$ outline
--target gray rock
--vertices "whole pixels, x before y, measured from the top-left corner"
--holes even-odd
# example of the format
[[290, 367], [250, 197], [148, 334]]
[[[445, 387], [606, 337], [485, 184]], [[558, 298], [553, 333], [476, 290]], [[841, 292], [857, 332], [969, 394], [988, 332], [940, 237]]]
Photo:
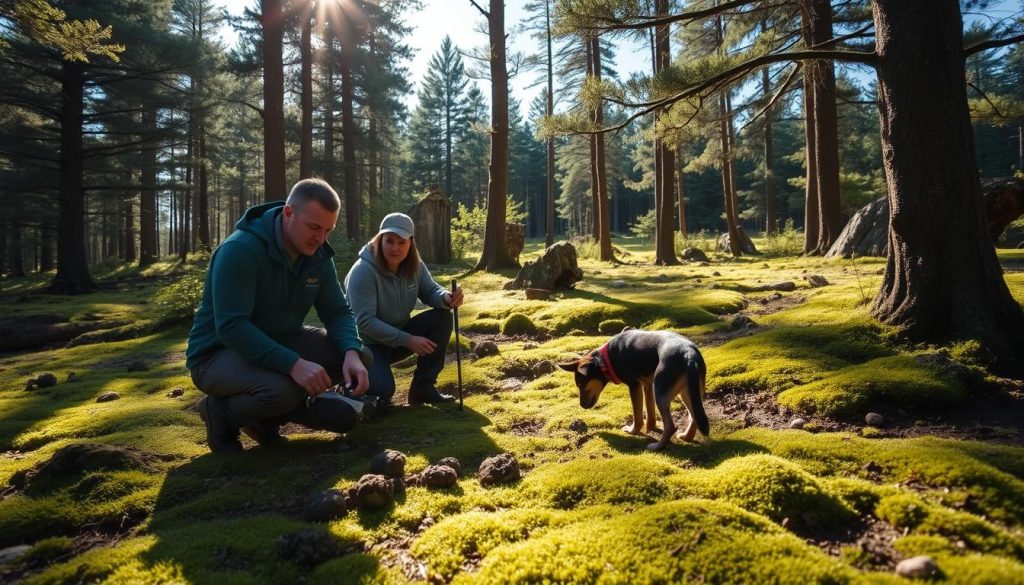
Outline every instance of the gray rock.
[[40, 374], [33, 378], [29, 379], [26, 383], [25, 390], [31, 390], [35, 388], [42, 388], [51, 387], [57, 384], [57, 378], [55, 374], [48, 372]]
[[568, 428], [570, 431], [581, 434], [585, 434], [588, 430], [588, 426], [583, 420], [579, 419], [575, 419], [569, 424]]
[[437, 462], [437, 465], [447, 466], [453, 469], [458, 477], [462, 477], [462, 464], [457, 458], [453, 457], [444, 457]]
[[803, 279], [807, 281], [812, 287], [817, 288], [827, 286], [831, 283], [823, 276], [812, 274], [803, 276]]
[[686, 248], [681, 252], [681, 258], [686, 261], [699, 262], [708, 262], [708, 258], [702, 250], [694, 247]]
[[474, 350], [475, 355], [480, 358], [498, 354], [500, 353], [496, 343], [492, 341], [483, 341], [476, 346]]
[[807, 422], [805, 419], [798, 417], [792, 420], [789, 425], [789, 428], [794, 429], [803, 429]]
[[385, 476], [376, 474], [367, 474], [361, 477], [354, 488], [354, 498], [358, 507], [369, 509], [378, 509], [386, 507], [393, 501], [395, 489], [393, 481]]
[[102, 394], [96, 398], [96, 402], [99, 403], [109, 402], [117, 400], [121, 398], [117, 392], [110, 391]]
[[885, 419], [881, 414], [873, 412], [869, 412], [865, 417], [865, 421], [867, 425], [874, 427], [881, 427], [885, 423]]
[[538, 344], [534, 342], [525, 342], [523, 346], [523, 350], [530, 350], [535, 349], [539, 347], [539, 344]]
[[309, 567], [315, 566], [341, 555], [343, 551], [330, 533], [321, 528], [308, 528], [278, 537], [275, 541], [278, 557], [298, 565]]
[[542, 377], [555, 371], [556, 367], [550, 360], [542, 360], [533, 365], [532, 372], [535, 377]]
[[526, 298], [529, 300], [550, 300], [551, 291], [546, 289], [532, 288], [527, 288], [525, 291]]
[[621, 289], [627, 287], [627, 283], [623, 280], [615, 280], [610, 283], [610, 288], [615, 289]]
[[395, 450], [388, 449], [372, 457], [370, 464], [370, 469], [371, 473], [385, 476], [390, 478], [403, 477], [406, 460], [405, 454]]
[[730, 323], [730, 327], [735, 330], [756, 327], [757, 325], [751, 318], [745, 315], [738, 315], [732, 319]]
[[895, 571], [897, 575], [907, 578], [916, 579], [927, 579], [938, 574], [939, 568], [935, 560], [926, 555], [921, 555], [904, 560], [897, 564]]
[[176, 387], [166, 393], [166, 396], [170, 398], [175, 398], [183, 396], [185, 392], [184, 388], [180, 387]]
[[18, 545], [0, 549], [0, 565], [7, 564], [16, 561], [27, 554], [33, 547], [29, 545]]
[[545, 289], [550, 291], [572, 288], [575, 284], [583, 279], [583, 272], [578, 266], [578, 256], [575, 248], [571, 243], [563, 241], [548, 247], [538, 260], [525, 263], [515, 279], [505, 284], [503, 288], [507, 290], [529, 288]]
[[483, 486], [510, 483], [518, 480], [522, 477], [517, 461], [513, 455], [509, 453], [504, 453], [499, 455], [485, 459], [481, 465], [478, 474], [478, 479]]
[[308, 500], [304, 509], [303, 516], [304, 520], [311, 522], [325, 522], [342, 517], [347, 513], [347, 508], [345, 494], [342, 490], [334, 489], [330, 489], [313, 494]]

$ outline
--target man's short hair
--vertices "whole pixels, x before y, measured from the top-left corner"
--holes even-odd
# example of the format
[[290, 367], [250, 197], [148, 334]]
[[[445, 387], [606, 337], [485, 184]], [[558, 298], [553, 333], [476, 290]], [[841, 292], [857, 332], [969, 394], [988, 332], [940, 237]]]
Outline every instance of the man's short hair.
[[301, 211], [308, 202], [315, 201], [328, 211], [335, 212], [340, 209], [340, 198], [334, 189], [324, 180], [317, 178], [302, 179], [294, 185], [285, 203], [297, 211]]

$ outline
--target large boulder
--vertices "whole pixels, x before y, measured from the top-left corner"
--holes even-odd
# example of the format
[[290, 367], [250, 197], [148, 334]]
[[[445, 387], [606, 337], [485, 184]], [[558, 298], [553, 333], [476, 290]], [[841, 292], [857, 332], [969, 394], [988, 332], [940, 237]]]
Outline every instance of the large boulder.
[[540, 259], [526, 263], [522, 268], [516, 278], [505, 285], [506, 290], [514, 289], [533, 288], [552, 290], [571, 288], [583, 278], [583, 273], [578, 264], [578, 257], [575, 248], [571, 243], [563, 241], [548, 247]]
[[826, 258], [844, 257], [883, 256], [887, 255], [889, 207], [887, 197], [881, 197], [855, 213], [826, 254]]

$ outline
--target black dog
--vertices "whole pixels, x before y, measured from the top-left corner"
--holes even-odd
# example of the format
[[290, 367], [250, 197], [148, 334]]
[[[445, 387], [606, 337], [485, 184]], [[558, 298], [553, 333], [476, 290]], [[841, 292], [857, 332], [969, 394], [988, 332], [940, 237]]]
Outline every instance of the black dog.
[[[709, 436], [709, 423], [703, 404], [705, 391], [706, 365], [696, 345], [685, 337], [671, 332], [629, 329], [613, 337], [600, 348], [577, 360], [557, 365], [562, 369], [574, 372], [576, 384], [580, 391], [580, 403], [583, 408], [593, 408], [601, 392], [609, 382], [626, 384], [629, 388], [633, 412], [633, 423], [622, 428], [624, 432], [641, 435], [658, 430], [654, 410], [656, 404], [664, 429], [660, 440], [647, 446], [651, 450], [658, 450], [670, 443], [675, 427], [671, 414], [671, 401], [678, 395], [691, 415], [687, 429], [680, 435], [681, 440], [692, 441], [698, 428], [705, 437]], [[643, 410], [646, 406], [646, 431], [644, 427]]]

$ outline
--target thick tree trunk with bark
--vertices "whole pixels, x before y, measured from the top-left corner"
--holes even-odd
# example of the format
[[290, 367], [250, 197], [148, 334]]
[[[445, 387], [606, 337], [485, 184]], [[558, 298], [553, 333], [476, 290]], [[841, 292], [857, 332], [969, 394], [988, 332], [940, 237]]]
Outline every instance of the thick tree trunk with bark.
[[485, 14], [488, 22], [490, 57], [492, 120], [487, 209], [483, 250], [475, 268], [490, 271], [520, 265], [508, 253], [505, 235], [509, 148], [508, 144], [509, 130], [508, 116], [509, 96], [509, 79], [507, 67], [503, 0], [490, 0], [489, 9]]
[[312, 176], [312, 141], [313, 115], [312, 82], [312, 36], [311, 13], [306, 10], [300, 15], [301, 21], [300, 56], [301, 62], [301, 126], [300, 165], [299, 178], [304, 179]]
[[[143, 267], [152, 264], [158, 256], [157, 243], [157, 203], [156, 199], [157, 149], [155, 144], [144, 144], [140, 156], [140, 242], [139, 265]], [[152, 106], [144, 106], [142, 112], [142, 120], [143, 132], [151, 135], [156, 132], [156, 109]]]
[[816, 157], [817, 151], [815, 144], [814, 119], [815, 114], [813, 68], [805, 66], [803, 70], [803, 101], [805, 141], [805, 192], [804, 253], [813, 253], [817, 246], [819, 231], [819, 202], [817, 172], [818, 166]]
[[[815, 192], [817, 217], [816, 241], [812, 242], [808, 239], [805, 249], [810, 254], [822, 254], [826, 253], [843, 228], [840, 204], [837, 114], [834, 66], [830, 60], [812, 60], [805, 63], [805, 91], [810, 90], [813, 94], [813, 115], [807, 122], [813, 134]], [[829, 0], [803, 0], [801, 4], [804, 40], [807, 45], [814, 46], [832, 39], [832, 12]], [[808, 153], [813, 147], [808, 143]], [[812, 160], [808, 157], [808, 169]]]
[[[592, 139], [594, 146], [594, 165], [592, 169], [592, 175], [597, 204], [594, 210], [597, 221], [597, 237], [599, 244], [601, 261], [610, 261], [615, 260], [610, 238], [610, 223], [604, 134], [593, 134]], [[596, 79], [601, 80], [601, 68], [600, 43], [599, 37], [595, 35], [590, 40], [593, 66], [592, 73]], [[594, 110], [593, 118], [597, 127], [602, 127], [604, 122], [603, 111], [603, 103], [599, 103]]]
[[85, 201], [83, 187], [83, 87], [84, 83], [83, 64], [64, 60], [61, 83], [61, 101], [60, 138], [61, 144], [59, 190], [58, 253], [57, 272], [50, 286], [52, 292], [71, 294], [92, 291], [96, 286], [89, 273], [86, 252], [85, 225]]
[[[663, 140], [658, 140], [655, 145], [656, 171], [656, 202], [655, 265], [677, 265], [679, 261], [675, 253], [673, 220], [674, 216], [674, 154]], [[655, 28], [655, 73], [662, 71], [669, 67], [671, 58], [670, 47], [670, 26], [664, 25]], [[664, 16], [669, 13], [669, 0], [655, 0], [655, 10], [657, 15]], [[655, 112], [655, 119], [660, 118], [662, 112]]]
[[[555, 144], [553, 136], [549, 136], [546, 141], [547, 169], [546, 182], [547, 194], [545, 210], [545, 246], [550, 247], [554, 242], [554, 221], [555, 181]], [[546, 116], [553, 116], [553, 74], [552, 37], [550, 15], [550, 0], [545, 0], [545, 7], [547, 68]]]
[[961, 14], [957, 0], [937, 0], [925, 3], [902, 0], [874, 0], [872, 4], [877, 38], [877, 73], [883, 159], [887, 178], [890, 209], [889, 254], [883, 282], [871, 311], [881, 321], [901, 328], [911, 338], [938, 341], [957, 339], [979, 339], [994, 357], [993, 368], [1000, 372], [1020, 372], [1024, 367], [1024, 313], [1009, 292], [986, 228], [966, 96]]
[[283, 21], [282, 0], [260, 0], [261, 8], [264, 96], [263, 124], [264, 128], [264, 201], [273, 201], [283, 199], [287, 196], [285, 169], [284, 121], [283, 102], [284, 83], [283, 76]]

